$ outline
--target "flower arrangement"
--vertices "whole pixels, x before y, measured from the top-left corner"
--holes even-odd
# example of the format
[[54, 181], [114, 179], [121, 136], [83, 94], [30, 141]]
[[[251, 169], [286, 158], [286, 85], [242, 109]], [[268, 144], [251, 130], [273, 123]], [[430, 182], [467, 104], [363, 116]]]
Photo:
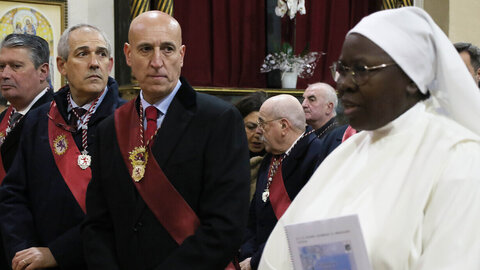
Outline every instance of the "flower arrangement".
[[269, 72], [273, 70], [277, 69], [282, 71], [282, 73], [289, 72], [293, 72], [297, 74], [301, 78], [309, 78], [312, 76], [317, 63], [320, 58], [324, 53], [312, 52], [308, 52], [309, 49], [307, 45], [303, 52], [299, 55], [294, 55], [292, 46], [287, 43], [283, 43], [281, 51], [267, 55], [260, 69], [261, 73]]
[[277, 6], [275, 10], [276, 15], [283, 18], [283, 17], [287, 12], [288, 10], [288, 15], [290, 19], [294, 19], [297, 12], [297, 11], [301, 14], [306, 14], [305, 1], [306, 0], [278, 0], [277, 2]]

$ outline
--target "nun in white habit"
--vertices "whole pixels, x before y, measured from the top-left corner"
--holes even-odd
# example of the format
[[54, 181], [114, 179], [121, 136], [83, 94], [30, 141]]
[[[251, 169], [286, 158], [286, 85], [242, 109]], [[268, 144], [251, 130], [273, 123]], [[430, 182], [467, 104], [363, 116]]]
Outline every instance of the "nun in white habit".
[[378, 12], [366, 17], [347, 34], [339, 60], [333, 67], [338, 93], [352, 127], [361, 131], [339, 146], [320, 166], [277, 224], [266, 245], [259, 269], [292, 269], [284, 227], [286, 225], [358, 213], [369, 258], [373, 269], [449, 269], [480, 270], [480, 93], [472, 78], [450, 41], [424, 10], [412, 7]]

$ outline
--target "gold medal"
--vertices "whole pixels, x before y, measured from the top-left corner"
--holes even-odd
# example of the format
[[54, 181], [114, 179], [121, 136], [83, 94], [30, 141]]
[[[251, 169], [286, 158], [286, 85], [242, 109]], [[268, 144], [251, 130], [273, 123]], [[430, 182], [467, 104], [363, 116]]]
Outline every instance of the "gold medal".
[[143, 145], [139, 147], [135, 147], [131, 152], [128, 153], [130, 154], [129, 158], [131, 162], [132, 167], [132, 171], [131, 175], [132, 179], [136, 182], [140, 182], [143, 178], [145, 174], [145, 170], [148, 158], [148, 152], [147, 154], [146, 149]]
[[135, 165], [132, 170], [132, 177], [135, 182], [139, 182], [144, 176], [145, 172], [145, 166], [143, 165]]

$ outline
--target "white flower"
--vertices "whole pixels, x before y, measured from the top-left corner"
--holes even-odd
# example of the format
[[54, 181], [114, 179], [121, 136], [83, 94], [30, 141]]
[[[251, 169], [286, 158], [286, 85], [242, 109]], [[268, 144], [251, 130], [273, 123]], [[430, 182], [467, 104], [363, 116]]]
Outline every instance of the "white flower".
[[275, 9], [275, 14], [280, 17], [283, 17], [288, 10], [288, 15], [290, 19], [294, 19], [297, 12], [301, 14], [306, 14], [305, 1], [306, 0], [277, 0], [277, 6]]
[[299, 13], [303, 15], [306, 14], [305, 1], [306, 0], [299, 0], [297, 9]]
[[288, 8], [287, 9], [287, 4], [282, 0], [278, 0], [277, 3], [277, 7], [275, 8], [275, 12], [277, 16], [282, 17], [284, 16]]

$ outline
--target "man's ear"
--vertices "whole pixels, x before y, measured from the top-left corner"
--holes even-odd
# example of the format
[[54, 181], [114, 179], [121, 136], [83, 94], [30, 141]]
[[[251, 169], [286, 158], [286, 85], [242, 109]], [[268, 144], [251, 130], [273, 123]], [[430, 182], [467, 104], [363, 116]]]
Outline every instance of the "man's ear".
[[333, 102], [328, 102], [327, 105], [327, 109], [326, 113], [327, 112], [326, 114], [328, 115], [332, 114], [333, 110], [334, 110], [334, 106]]
[[48, 63], [44, 63], [37, 69], [40, 75], [41, 83], [42, 83], [47, 80], [47, 78], [49, 74], [49, 65]]
[[62, 58], [58, 56], [56, 60], [57, 60], [57, 68], [61, 75], [66, 76], [67, 73], [65, 65], [66, 63], [66, 61]]
[[476, 74], [476, 78], [477, 80], [475, 81], [480, 81], [480, 68], [478, 68]]
[[130, 57], [131, 51], [130, 44], [126, 42], [124, 45], [124, 53], [126, 60], [127, 65], [130, 66], [131, 66]]

